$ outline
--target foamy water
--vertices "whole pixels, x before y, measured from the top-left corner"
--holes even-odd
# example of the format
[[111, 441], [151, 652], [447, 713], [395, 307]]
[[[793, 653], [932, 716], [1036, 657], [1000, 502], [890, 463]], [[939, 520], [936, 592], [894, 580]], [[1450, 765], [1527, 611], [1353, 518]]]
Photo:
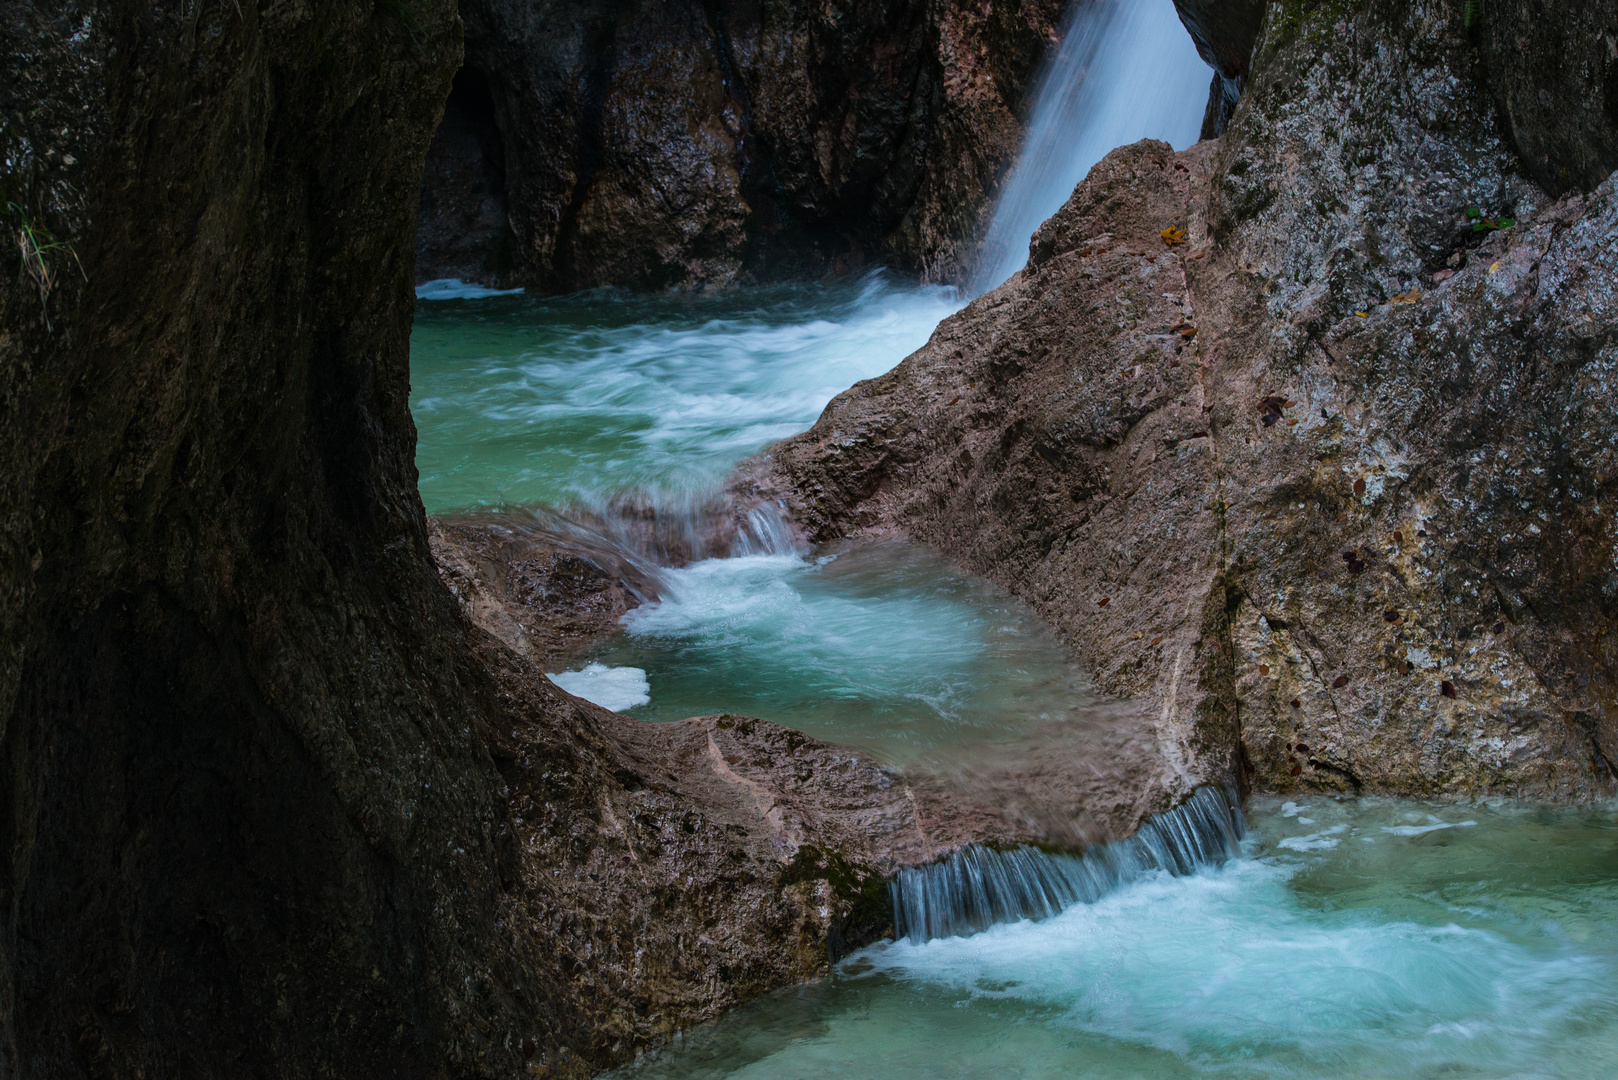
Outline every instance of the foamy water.
[[772, 442], [808, 428], [833, 396], [860, 380], [884, 373], [925, 342], [939, 321], [962, 306], [953, 288], [903, 286], [879, 274], [851, 284], [784, 286], [699, 296], [634, 298], [603, 292], [551, 299], [504, 295], [420, 304], [412, 340], [413, 410], [420, 432], [417, 460], [422, 498], [432, 513], [505, 503], [562, 505], [634, 490], [676, 499], [712, 492], [734, 464]]
[[[1190, 877], [1153, 876], [1049, 920], [1002, 925], [972, 937], [878, 946], [852, 959], [825, 985], [782, 995], [712, 1029], [639, 1075], [670, 1078], [929, 1077], [1284, 1077], [1335, 1078], [1530, 1077], [1591, 1078], [1618, 1075], [1618, 819], [1611, 811], [1435, 806], [1385, 800], [1337, 801], [1300, 800], [1287, 817], [1273, 800], [1255, 802], [1247, 857]], [[1284, 840], [1332, 830], [1338, 846], [1298, 851]], [[1411, 833], [1438, 823], [1453, 828]]]
[[841, 545], [826, 551], [711, 559], [662, 573], [661, 599], [628, 613], [624, 634], [595, 654], [600, 663], [646, 671], [651, 702], [629, 710], [634, 717], [670, 719], [724, 710], [767, 718], [831, 740], [872, 750], [896, 761], [1000, 741], [1046, 727], [1082, 722], [1100, 703], [1085, 674], [1029, 607], [987, 582], [968, 578], [927, 548], [901, 540], [872, 545]]

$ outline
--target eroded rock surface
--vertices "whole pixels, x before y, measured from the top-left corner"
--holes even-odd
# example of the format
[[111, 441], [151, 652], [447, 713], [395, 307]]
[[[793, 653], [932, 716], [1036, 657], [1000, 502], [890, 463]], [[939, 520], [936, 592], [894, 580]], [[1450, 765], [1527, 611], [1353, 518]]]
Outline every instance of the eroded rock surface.
[[[518, 632], [567, 645], [614, 615], [618, 587], [554, 559], [490, 581], [491, 549], [464, 548], [445, 574], [492, 636], [467, 619], [437, 571], [415, 480], [407, 385], [413, 219], [423, 158], [459, 58], [453, 5], [335, 0], [154, 6], [125, 0], [0, 4], [3, 225], [14, 263], [0, 283], [0, 690], [0, 1074], [8, 1076], [581, 1076], [600, 1070], [745, 997], [822, 972], [835, 952], [882, 931], [881, 875], [904, 858], [926, 858], [911, 793], [877, 764], [766, 725], [720, 718], [652, 729], [600, 711], [555, 690]], [[570, 610], [530, 625], [496, 619], [503, 595]]]
[[1376, 3], [1350, 12], [1333, 5], [1271, 5], [1252, 84], [1225, 139], [1181, 153], [1147, 142], [1111, 154], [1035, 237], [1026, 271], [950, 320], [902, 366], [837, 398], [811, 432], [776, 447], [753, 483], [787, 494], [815, 536], [900, 528], [1000, 580], [1037, 605], [1096, 672], [1103, 689], [1152, 702], [1162, 790], [1227, 778], [1282, 792], [1299, 789], [1582, 797], [1610, 790], [1618, 735], [1612, 624], [1618, 581], [1613, 534], [1611, 368], [1618, 355], [1617, 205], [1611, 183], [1553, 204], [1526, 176], [1477, 81], [1476, 49], [1457, 5]]
[[[423, 194], [418, 280], [466, 273], [558, 291], [605, 285], [657, 288], [852, 270], [873, 259], [950, 277], [968, 257], [988, 196], [1018, 147], [1022, 99], [1062, 10], [1057, 0], [910, 0], [901, 4], [709, 3], [667, 0], [638, 5], [467, 0], [460, 9], [466, 24], [466, 65], [429, 162]], [[482, 218], [501, 212], [510, 231], [486, 236]]]

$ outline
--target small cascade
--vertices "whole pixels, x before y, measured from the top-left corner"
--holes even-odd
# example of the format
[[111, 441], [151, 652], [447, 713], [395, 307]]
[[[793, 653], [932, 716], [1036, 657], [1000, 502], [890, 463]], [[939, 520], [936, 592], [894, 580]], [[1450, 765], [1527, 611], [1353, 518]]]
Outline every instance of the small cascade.
[[1132, 837], [1095, 846], [1080, 855], [1053, 855], [1028, 846], [1002, 852], [976, 845], [963, 848], [947, 860], [930, 866], [902, 869], [890, 886], [897, 935], [918, 944], [934, 938], [967, 935], [997, 923], [1050, 917], [1078, 902], [1088, 903], [1148, 873], [1163, 870], [1179, 877], [1236, 857], [1245, 825], [1235, 800], [1219, 787], [1201, 787], [1182, 806], [1150, 817]]
[[1210, 75], [1178, 17], [1172, 0], [1071, 0], [1059, 32], [1061, 45], [1047, 64], [1035, 88], [1025, 142], [1002, 191], [980, 252], [972, 283], [976, 294], [995, 288], [1024, 266], [1033, 232], [1065, 202], [1090, 168], [1114, 148], [1145, 138], [1159, 138], [1181, 149], [1197, 141]]

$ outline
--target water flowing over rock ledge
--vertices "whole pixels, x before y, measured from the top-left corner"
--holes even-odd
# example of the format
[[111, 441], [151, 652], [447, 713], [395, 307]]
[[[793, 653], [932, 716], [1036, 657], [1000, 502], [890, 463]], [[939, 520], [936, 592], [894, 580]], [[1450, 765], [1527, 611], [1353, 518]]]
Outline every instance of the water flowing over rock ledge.
[[1161, 870], [1180, 877], [1239, 856], [1244, 821], [1235, 797], [1216, 787], [1202, 787], [1182, 805], [1147, 818], [1132, 837], [1096, 845], [1079, 855], [1055, 854], [1027, 846], [1001, 851], [972, 843], [940, 863], [900, 869], [890, 886], [896, 936], [916, 943], [983, 930], [996, 923], [1052, 917], [1074, 903], [1088, 903], [1147, 874]]

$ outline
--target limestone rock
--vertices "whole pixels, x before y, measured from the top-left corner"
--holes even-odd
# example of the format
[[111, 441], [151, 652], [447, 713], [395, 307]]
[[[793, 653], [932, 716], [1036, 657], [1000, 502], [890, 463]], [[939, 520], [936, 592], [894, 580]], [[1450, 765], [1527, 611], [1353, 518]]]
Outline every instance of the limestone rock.
[[[423, 192], [418, 278], [471, 275], [558, 291], [605, 285], [658, 288], [849, 271], [878, 260], [944, 277], [953, 276], [970, 253], [988, 198], [1020, 142], [1020, 104], [1061, 12], [1057, 0], [915, 0], [897, 5], [722, 2], [704, 5], [673, 0], [637, 5], [469, 0], [460, 6], [466, 25], [466, 62], [429, 159]], [[510, 226], [503, 231], [485, 228], [500, 215]]]
[[761, 484], [792, 495], [796, 512], [815, 535], [900, 528], [1007, 584], [1041, 609], [1113, 692], [1153, 703], [1165, 788], [1226, 778], [1276, 792], [1303, 789], [1465, 795], [1492, 793], [1579, 798], [1611, 790], [1618, 739], [1618, 658], [1610, 644], [1618, 577], [1609, 490], [1618, 432], [1608, 386], [1618, 328], [1618, 205], [1611, 184], [1554, 203], [1529, 180], [1495, 119], [1458, 6], [1390, 3], [1359, 7], [1272, 5], [1248, 94], [1225, 138], [1179, 154], [1152, 142], [1116, 150], [1035, 237], [1027, 269], [941, 326], [930, 343], [893, 372], [842, 394], [809, 433], [774, 447]]

